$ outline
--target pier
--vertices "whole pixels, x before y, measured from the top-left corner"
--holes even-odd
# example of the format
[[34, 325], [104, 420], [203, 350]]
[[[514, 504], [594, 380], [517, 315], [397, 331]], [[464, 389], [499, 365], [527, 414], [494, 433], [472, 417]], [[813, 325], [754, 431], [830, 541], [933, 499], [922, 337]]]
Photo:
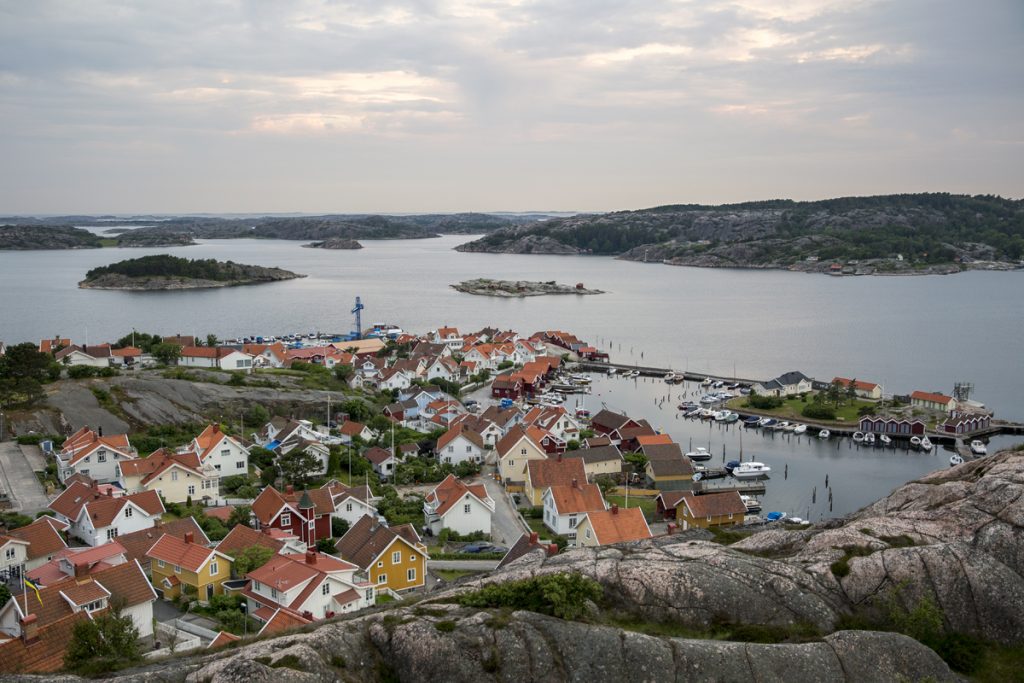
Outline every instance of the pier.
[[696, 495], [700, 495], [710, 493], [718, 493], [734, 491], [742, 494], [759, 495], [764, 495], [766, 491], [766, 484], [763, 480], [757, 481], [733, 481], [722, 484], [716, 484], [711, 481], [701, 480], [692, 483], [692, 492]]

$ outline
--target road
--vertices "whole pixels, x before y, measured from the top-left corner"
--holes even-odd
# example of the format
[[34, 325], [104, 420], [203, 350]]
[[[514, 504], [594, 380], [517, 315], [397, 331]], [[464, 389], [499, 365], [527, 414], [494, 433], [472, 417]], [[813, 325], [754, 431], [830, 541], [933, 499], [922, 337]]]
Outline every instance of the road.
[[32, 516], [39, 511], [45, 509], [49, 503], [43, 487], [32, 470], [28, 460], [16, 442], [9, 441], [0, 443], [0, 485], [6, 493], [10, 496], [13, 510]]
[[492, 542], [510, 548], [527, 530], [520, 521], [509, 497], [501, 486], [492, 477], [494, 466], [485, 466], [481, 478], [489, 495], [495, 502], [495, 512], [492, 518]]
[[493, 571], [501, 560], [428, 560], [427, 565], [430, 570], [455, 570], [478, 571]]

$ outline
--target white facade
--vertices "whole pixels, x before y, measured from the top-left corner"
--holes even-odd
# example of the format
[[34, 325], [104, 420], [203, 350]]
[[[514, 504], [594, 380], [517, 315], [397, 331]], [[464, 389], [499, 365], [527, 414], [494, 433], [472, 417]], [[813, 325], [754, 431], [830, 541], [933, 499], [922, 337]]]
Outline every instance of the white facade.
[[77, 537], [88, 545], [93, 547], [103, 545], [117, 538], [117, 536], [147, 529], [153, 528], [160, 514], [150, 516], [140, 507], [129, 501], [124, 506], [118, 513], [109, 525], [97, 528], [88, 513], [89, 505], [84, 506], [68, 531], [69, 535]]
[[[219, 441], [205, 453], [201, 455], [204, 465], [209, 464], [215, 469], [220, 477], [239, 475], [246, 475], [248, 471], [248, 465], [249, 453], [247, 449], [230, 437], [223, 435]], [[194, 446], [189, 449], [194, 450]]]
[[135, 625], [139, 632], [139, 637], [144, 638], [152, 635], [154, 618], [153, 613], [153, 601], [144, 601], [140, 603], [123, 609], [123, 614], [131, 617]]
[[25, 571], [29, 571], [32, 568], [26, 568], [27, 555], [29, 543], [18, 539], [8, 538], [0, 547], [0, 577], [7, 577], [11, 578], [21, 576]]
[[[356, 581], [353, 570], [320, 574], [285, 591], [278, 590], [254, 580], [250, 582], [250, 590], [271, 602], [299, 613], [309, 612], [316, 621], [333, 615], [356, 611], [374, 605], [375, 597], [373, 586]], [[334, 597], [354, 588], [360, 596], [355, 600], [342, 604], [335, 601]], [[293, 605], [294, 601], [308, 588], [311, 582], [317, 585], [301, 604]], [[262, 605], [249, 597], [249, 613], [253, 612]]]
[[95, 357], [82, 352], [78, 350], [73, 350], [63, 357], [60, 362], [64, 365], [69, 366], [86, 366], [98, 368], [105, 368], [110, 366], [110, 357]]
[[470, 492], [466, 492], [460, 499], [441, 515], [433, 515], [425, 504], [425, 510], [431, 531], [436, 535], [446, 528], [461, 534], [468, 534], [479, 531], [490, 535], [492, 517], [494, 510], [494, 501], [488, 497], [482, 501]]
[[565, 536], [571, 540], [575, 539], [577, 526], [587, 512], [562, 512], [558, 510], [551, 488], [547, 488], [543, 495], [544, 525], [555, 534]]
[[117, 481], [119, 476], [118, 462], [134, 458], [134, 454], [117, 450], [103, 443], [98, 443], [91, 452], [72, 463], [76, 456], [62, 456], [59, 452], [55, 453], [59, 477], [62, 483], [69, 477], [76, 473], [88, 476], [98, 483], [108, 483]]
[[351, 526], [358, 522], [361, 517], [365, 516], [378, 517], [378, 511], [374, 506], [353, 496], [349, 496], [340, 500], [335, 500], [335, 510], [330, 516], [345, 520]]
[[446, 464], [457, 465], [463, 462], [468, 461], [479, 463], [483, 461], [483, 450], [461, 433], [440, 449], [437, 455], [439, 462]]

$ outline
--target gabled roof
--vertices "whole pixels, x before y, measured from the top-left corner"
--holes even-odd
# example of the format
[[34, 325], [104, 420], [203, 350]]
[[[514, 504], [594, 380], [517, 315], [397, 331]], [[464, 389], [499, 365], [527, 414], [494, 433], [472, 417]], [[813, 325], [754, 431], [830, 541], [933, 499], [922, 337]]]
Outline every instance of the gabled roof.
[[65, 440], [60, 451], [61, 457], [69, 459], [69, 464], [75, 464], [101, 447], [106, 447], [128, 458], [135, 457], [126, 434], [122, 434], [107, 436], [101, 436], [87, 427], [83, 427]]
[[622, 427], [632, 420], [627, 415], [616, 413], [604, 408], [591, 418], [591, 424], [601, 427], [609, 431], [613, 431]]
[[501, 458], [507, 454], [524, 438], [531, 442], [539, 452], [545, 452], [540, 442], [531, 437], [526, 428], [518, 424], [510, 427], [507, 433], [496, 443], [496, 451]]
[[359, 435], [366, 429], [364, 424], [354, 421], [348, 420], [339, 427], [339, 432], [344, 435], [352, 437]]
[[586, 464], [614, 461], [623, 461], [623, 457], [619, 448], [613, 445], [606, 445], [567, 451], [563, 454], [563, 458], [578, 458], [583, 460]]
[[662, 491], [655, 499], [655, 501], [661, 500], [663, 508], [667, 510], [676, 508], [678, 504], [688, 492], [684, 491]]
[[690, 492], [685, 492], [680, 502], [688, 508], [692, 516], [697, 517], [736, 515], [745, 516], [747, 511], [739, 493], [734, 491], [715, 493], [708, 493], [697, 496]]
[[445, 514], [468, 494], [475, 498], [489, 509], [493, 508], [493, 500], [489, 506], [485, 501], [490, 500], [485, 487], [481, 484], [468, 485], [456, 478], [453, 474], [450, 474], [425, 497], [426, 502], [434, 506], [436, 514], [441, 516]]
[[185, 533], [192, 533], [196, 544], [207, 545], [211, 542], [205, 533], [193, 517], [189, 516], [176, 520], [165, 522], [158, 521], [154, 527], [126, 534], [119, 534], [116, 541], [124, 547], [128, 560], [148, 561], [145, 555], [161, 536], [166, 535], [183, 540]]
[[311, 489], [307, 491], [290, 491], [280, 492], [272, 486], [267, 486], [253, 502], [251, 508], [261, 525], [268, 525], [276, 518], [283, 508], [289, 507], [298, 512], [300, 500], [306, 495], [313, 504], [314, 514], [319, 515], [328, 514], [335, 511], [332, 497], [329, 491], [325, 489]]
[[382, 525], [375, 519], [364, 514], [337, 543], [336, 548], [342, 558], [357, 565], [364, 570], [368, 569], [375, 559], [396, 540], [407, 545], [419, 554], [426, 554], [416, 546], [419, 541], [414, 529], [403, 529], [409, 525], [402, 525], [393, 529]]
[[237, 553], [249, 547], [260, 546], [268, 548], [276, 554], [280, 552], [284, 545], [282, 541], [275, 539], [268, 534], [252, 529], [241, 524], [238, 524], [232, 528], [217, 546], [217, 550], [234, 558]]
[[27, 557], [29, 561], [53, 555], [67, 547], [61, 532], [67, 526], [52, 517], [45, 516], [38, 519], [29, 525], [8, 531], [6, 535], [29, 543], [27, 550]]
[[643, 434], [636, 437], [636, 441], [640, 446], [655, 445], [664, 445], [673, 443], [671, 436], [667, 434]]
[[582, 460], [578, 458], [529, 460], [527, 464], [527, 478], [533, 488], [543, 490], [551, 486], [564, 485], [572, 485], [574, 479], [578, 484], [586, 482], [586, 474]]
[[935, 393], [919, 391], [914, 391], [911, 395], [911, 399], [914, 399], [927, 402], [933, 402], [943, 404], [947, 404], [954, 400], [953, 398], [939, 393]]
[[662, 444], [646, 445], [641, 447], [641, 451], [648, 460], [673, 460], [685, 457], [679, 444], [673, 443], [668, 444]]
[[131, 504], [139, 508], [147, 515], [154, 516], [162, 514], [166, 511], [158, 494], [154, 489], [142, 492], [119, 497], [106, 497], [86, 503], [85, 509], [89, 516], [91, 524], [97, 529], [110, 526], [125, 507]]
[[804, 381], [812, 381], [808, 377], [801, 372], [797, 371], [790, 371], [779, 376], [774, 380], [783, 385], [794, 385]]
[[575, 514], [605, 509], [605, 503], [599, 487], [595, 484], [577, 483], [576, 486], [557, 485], [549, 487], [549, 491], [558, 514]]
[[614, 505], [611, 509], [586, 513], [599, 545], [606, 545], [616, 543], [634, 541], [653, 537], [640, 508], [632, 508], [622, 509]]
[[314, 622], [291, 610], [283, 608], [278, 608], [268, 619], [257, 635], [259, 636], [268, 635], [285, 631], [307, 625]]
[[[551, 546], [547, 544], [541, 544], [537, 536], [539, 535], [534, 532], [529, 534], [523, 533], [509, 549], [496, 568], [499, 569], [503, 567], [533, 551], [541, 550], [549, 554]], [[557, 552], [557, 545], [555, 549]]]
[[180, 566], [192, 572], [197, 572], [214, 556], [219, 555], [228, 560], [232, 559], [215, 550], [194, 542], [190, 542], [164, 533], [145, 554], [152, 559], [160, 560], [173, 565]]
[[448, 430], [438, 438], [436, 449], [439, 451], [455, 440], [460, 436], [479, 448], [484, 448], [484, 442], [482, 437], [476, 432], [460, 424], [456, 427]]
[[242, 446], [237, 440], [221, 431], [219, 424], [214, 423], [207, 426], [200, 435], [196, 437], [194, 441], [201, 459], [205, 460], [208, 456], [212, 454], [212, 450], [225, 438], [229, 439], [237, 445]]
[[841, 377], [835, 377], [832, 381], [832, 383], [837, 383], [844, 387], [848, 387], [852, 380], [853, 381], [856, 389], [866, 391], [872, 391], [880, 386], [878, 384], [860, 380], [853, 380]]
[[375, 465], [380, 465], [393, 457], [393, 455], [390, 450], [375, 446], [364, 451], [362, 455], [365, 458]]
[[185, 471], [189, 471], [203, 478], [202, 465], [199, 457], [195, 452], [176, 453], [166, 448], [161, 448], [147, 457], [128, 460], [118, 464], [124, 477], [142, 477], [141, 482], [144, 485], [152, 481], [173, 467], [177, 467]]
[[204, 347], [188, 346], [181, 349], [181, 357], [213, 358], [218, 359], [226, 357], [234, 353], [243, 353], [231, 347]]
[[64, 658], [67, 644], [71, 641], [74, 629], [77, 624], [90, 619], [86, 611], [70, 612], [47, 624], [39, 626], [36, 639], [27, 645], [21, 637], [15, 637], [0, 644], [0, 673], [14, 674], [29, 673], [50, 673], [57, 672], [64, 668]]
[[686, 476], [688, 475], [692, 476], [694, 471], [691, 461], [687, 457], [671, 458], [652, 459], [647, 462], [654, 477]]
[[214, 639], [209, 644], [206, 649], [213, 649], [221, 647], [240, 640], [242, 638], [227, 631], [220, 631]]

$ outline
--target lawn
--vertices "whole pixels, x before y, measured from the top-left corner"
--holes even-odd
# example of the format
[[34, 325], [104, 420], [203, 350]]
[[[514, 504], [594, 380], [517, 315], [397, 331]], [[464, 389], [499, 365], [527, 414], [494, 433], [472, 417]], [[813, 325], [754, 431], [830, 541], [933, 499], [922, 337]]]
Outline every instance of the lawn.
[[539, 533], [542, 537], [551, 535], [551, 531], [545, 527], [543, 519], [536, 519], [529, 517], [525, 517], [526, 521], [531, 530]]
[[649, 498], [634, 496], [629, 496], [628, 505], [626, 503], [626, 496], [609, 495], [605, 497], [606, 501], [610, 504], [616, 504], [621, 508], [641, 508], [646, 518], [650, 521], [656, 516], [656, 504], [654, 498]]
[[[813, 401], [812, 395], [808, 395], [806, 402], [798, 396], [789, 397], [781, 407], [773, 409], [754, 409], [747, 406], [747, 397], [743, 396], [732, 399], [727, 403], [727, 407], [733, 410], [742, 411], [752, 410], [758, 414], [763, 414], [788, 420], [807, 421], [811, 419], [802, 416], [801, 412], [804, 407]], [[872, 401], [856, 400], [851, 403], [842, 404], [835, 410], [837, 419], [832, 424], [856, 424], [859, 420], [859, 410], [865, 406], [876, 407], [877, 403]], [[826, 424], [831, 421], [814, 419], [813, 422]]]

